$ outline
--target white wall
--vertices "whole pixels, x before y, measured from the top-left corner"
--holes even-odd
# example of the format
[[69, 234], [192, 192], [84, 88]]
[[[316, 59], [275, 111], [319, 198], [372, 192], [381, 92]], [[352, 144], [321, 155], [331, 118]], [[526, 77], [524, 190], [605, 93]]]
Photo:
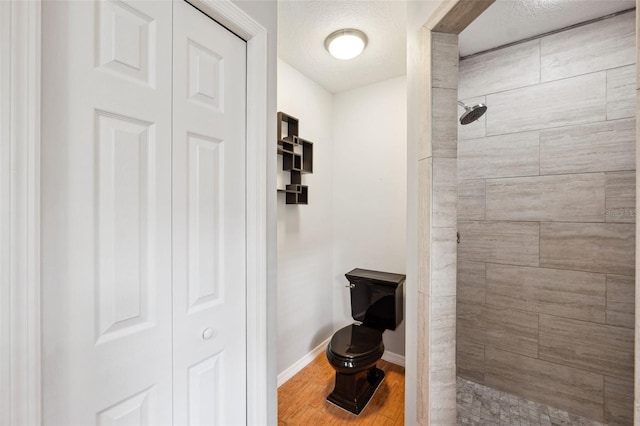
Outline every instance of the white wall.
[[278, 60], [278, 111], [285, 112], [299, 119], [299, 136], [314, 143], [314, 173], [302, 175], [302, 183], [309, 186], [309, 205], [286, 205], [283, 194], [278, 195], [278, 313], [277, 370], [279, 374], [307, 355], [310, 351], [332, 335], [333, 330], [332, 257], [332, 126], [332, 94], [281, 60]]
[[[344, 274], [354, 268], [362, 268], [397, 273], [405, 273], [406, 259], [406, 77], [398, 77], [368, 86], [340, 93], [334, 95], [333, 114], [333, 266], [334, 321], [336, 329], [353, 322], [351, 317], [349, 292]], [[404, 322], [394, 331], [386, 330], [383, 336], [386, 350], [404, 356]]]

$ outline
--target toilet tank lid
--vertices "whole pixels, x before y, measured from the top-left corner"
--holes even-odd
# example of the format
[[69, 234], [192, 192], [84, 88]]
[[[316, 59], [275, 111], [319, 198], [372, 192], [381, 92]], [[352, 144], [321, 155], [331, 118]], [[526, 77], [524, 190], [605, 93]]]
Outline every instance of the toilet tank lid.
[[366, 280], [376, 284], [396, 287], [406, 280], [406, 275], [363, 269], [357, 268], [345, 274], [345, 275], [350, 282]]

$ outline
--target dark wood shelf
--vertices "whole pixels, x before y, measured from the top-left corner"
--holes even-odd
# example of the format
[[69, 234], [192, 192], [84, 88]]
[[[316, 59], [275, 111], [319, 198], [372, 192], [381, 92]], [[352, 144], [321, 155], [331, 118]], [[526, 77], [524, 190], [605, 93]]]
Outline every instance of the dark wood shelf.
[[278, 189], [278, 192], [285, 194], [285, 198], [286, 204], [308, 204], [308, 187], [302, 184], [301, 174], [313, 173], [313, 142], [303, 139], [299, 137], [299, 120], [291, 115], [282, 112], [278, 112], [277, 136], [278, 138], [278, 155], [282, 155], [283, 159], [283, 171], [290, 171], [290, 184], [286, 185], [285, 189]]

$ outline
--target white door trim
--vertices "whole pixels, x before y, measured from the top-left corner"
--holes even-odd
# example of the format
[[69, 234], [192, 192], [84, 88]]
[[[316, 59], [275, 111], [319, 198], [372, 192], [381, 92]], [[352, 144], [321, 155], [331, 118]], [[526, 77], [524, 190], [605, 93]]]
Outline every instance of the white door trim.
[[[0, 126], [0, 289], [0, 425], [41, 425], [40, 290], [40, 133], [41, 35], [40, 0], [0, 2]], [[229, 0], [189, 0], [193, 5], [237, 34], [247, 41], [247, 156], [246, 160], [247, 204], [247, 424], [266, 424], [268, 413], [267, 340], [267, 147], [268, 122], [267, 111], [267, 30]]]
[[13, 1], [0, 3], [0, 134], [0, 254], [0, 384], [0, 425], [40, 424], [40, 422], [40, 219], [40, 1], [19, 2]]

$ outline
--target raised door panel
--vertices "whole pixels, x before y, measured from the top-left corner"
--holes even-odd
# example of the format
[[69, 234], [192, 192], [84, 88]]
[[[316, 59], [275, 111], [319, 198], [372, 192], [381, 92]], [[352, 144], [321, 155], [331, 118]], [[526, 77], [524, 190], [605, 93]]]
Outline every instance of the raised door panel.
[[174, 421], [179, 424], [233, 425], [246, 423], [246, 413], [245, 240], [245, 153], [246, 43], [194, 8], [183, 2], [175, 2], [174, 6], [173, 189], [174, 374]]
[[104, 0], [93, 2], [43, 2], [43, 74], [48, 77], [42, 93], [43, 109], [42, 188], [43, 424], [102, 424], [163, 425], [172, 423], [171, 220], [171, 37], [172, 3]]

